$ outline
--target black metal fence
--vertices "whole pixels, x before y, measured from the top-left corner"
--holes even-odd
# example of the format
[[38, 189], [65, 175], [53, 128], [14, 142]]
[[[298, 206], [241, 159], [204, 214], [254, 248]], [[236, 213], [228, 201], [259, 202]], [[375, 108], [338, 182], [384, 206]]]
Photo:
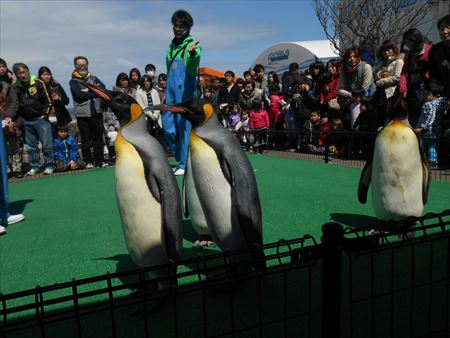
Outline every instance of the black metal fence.
[[[114, 273], [8, 294], [0, 296], [0, 337], [335, 337], [449, 337], [450, 209], [440, 214], [432, 214], [405, 222], [393, 222], [355, 228], [343, 228], [339, 223], [324, 224], [321, 243], [310, 236], [269, 244], [263, 247], [266, 263], [266, 269], [248, 269], [245, 258], [252, 252], [246, 251], [221, 253], [151, 268]], [[164, 274], [160, 279], [149, 279], [147, 272], [158, 270]], [[155, 288], [155, 282], [165, 282], [166, 287], [158, 292]], [[186, 272], [176, 272], [179, 266], [187, 267]]]
[[[378, 132], [339, 129], [325, 131], [321, 137], [322, 142], [321, 146], [311, 148], [306, 145], [313, 139], [317, 139], [318, 135], [312, 135], [311, 131], [304, 129], [296, 129], [294, 130], [268, 130], [264, 146], [264, 150], [277, 153], [284, 156], [309, 160], [317, 160], [332, 164], [356, 167], [363, 167], [366, 160], [373, 155], [374, 142]], [[450, 134], [443, 134], [437, 139], [439, 168], [434, 168], [431, 172], [432, 178], [442, 180], [450, 180]]]

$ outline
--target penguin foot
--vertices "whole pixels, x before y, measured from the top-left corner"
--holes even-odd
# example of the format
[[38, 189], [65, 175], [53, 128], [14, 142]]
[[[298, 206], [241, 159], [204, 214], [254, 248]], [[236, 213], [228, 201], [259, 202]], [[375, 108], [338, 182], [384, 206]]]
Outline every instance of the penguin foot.
[[194, 248], [201, 249], [211, 247], [215, 245], [215, 242], [207, 240], [196, 240], [194, 244], [193, 245]]

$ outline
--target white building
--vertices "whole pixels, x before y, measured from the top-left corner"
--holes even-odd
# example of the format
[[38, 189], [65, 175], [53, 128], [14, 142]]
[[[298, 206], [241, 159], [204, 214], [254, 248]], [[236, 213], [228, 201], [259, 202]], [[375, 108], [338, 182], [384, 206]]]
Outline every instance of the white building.
[[279, 43], [272, 46], [263, 51], [253, 63], [251, 67], [252, 68], [257, 64], [262, 64], [265, 69], [265, 73], [272, 71], [279, 73], [286, 71], [291, 63], [297, 62], [302, 70], [306, 69], [309, 65], [317, 59], [325, 62], [329, 59], [339, 57], [333, 52], [329, 40], [317, 40], [313, 41], [300, 41]]

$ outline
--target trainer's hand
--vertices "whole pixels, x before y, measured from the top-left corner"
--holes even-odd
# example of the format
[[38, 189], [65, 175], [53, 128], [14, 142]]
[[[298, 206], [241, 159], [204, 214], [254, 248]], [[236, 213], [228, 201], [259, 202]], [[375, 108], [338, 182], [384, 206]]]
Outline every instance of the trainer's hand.
[[197, 42], [196, 42], [192, 45], [190, 47], [187, 51], [192, 55], [195, 54], [195, 50], [197, 49], [199, 42], [198, 40]]

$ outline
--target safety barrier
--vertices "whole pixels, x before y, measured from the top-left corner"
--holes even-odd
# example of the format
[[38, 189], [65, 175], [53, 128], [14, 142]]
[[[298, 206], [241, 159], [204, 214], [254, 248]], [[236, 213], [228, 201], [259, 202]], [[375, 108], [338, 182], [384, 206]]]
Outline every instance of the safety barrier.
[[[430, 214], [400, 222], [385, 222], [372, 225], [363, 224], [358, 228], [345, 228], [336, 223], [323, 224], [321, 243], [310, 236], [268, 244], [247, 250], [220, 253], [149, 268], [114, 273], [47, 286], [0, 296], [0, 337], [324, 337], [447, 337], [449, 333], [450, 209], [438, 214]], [[248, 261], [257, 250], [264, 250], [265, 268], [260, 264], [250, 268]], [[148, 272], [160, 272], [160, 278], [149, 278]], [[157, 282], [165, 286], [159, 290], [154, 289]]]

